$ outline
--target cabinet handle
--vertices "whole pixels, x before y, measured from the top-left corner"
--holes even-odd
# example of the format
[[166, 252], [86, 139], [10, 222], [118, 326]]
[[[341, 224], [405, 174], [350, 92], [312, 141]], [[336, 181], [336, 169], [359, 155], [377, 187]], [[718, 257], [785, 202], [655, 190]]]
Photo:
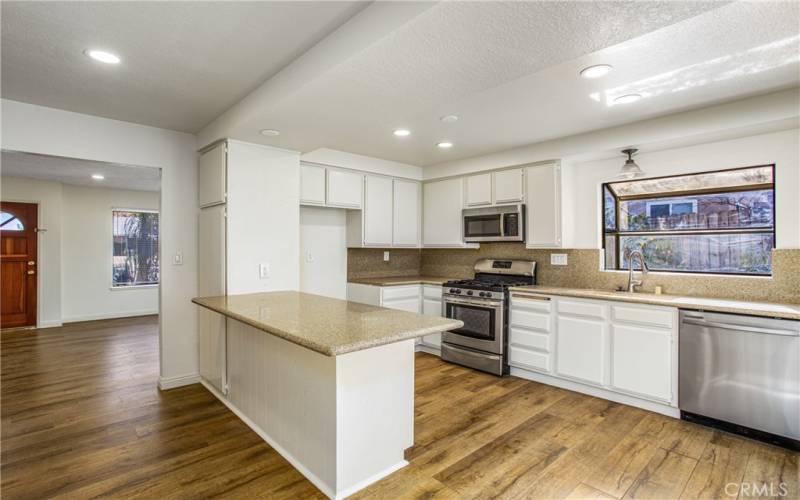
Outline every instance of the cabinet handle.
[[517, 298], [531, 299], [543, 301], [550, 301], [551, 299], [550, 297], [534, 295], [530, 295], [521, 293], [512, 293], [512, 297]]

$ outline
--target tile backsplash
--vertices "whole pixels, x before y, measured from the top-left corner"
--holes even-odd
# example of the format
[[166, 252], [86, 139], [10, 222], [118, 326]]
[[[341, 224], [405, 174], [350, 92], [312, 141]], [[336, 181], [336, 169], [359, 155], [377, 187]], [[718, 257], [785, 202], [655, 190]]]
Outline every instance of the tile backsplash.
[[[390, 262], [383, 262], [383, 249], [349, 249], [348, 254], [348, 278], [418, 275], [464, 277], [472, 276], [474, 262], [481, 258], [528, 259], [537, 261], [537, 283], [542, 285], [602, 289], [612, 289], [627, 285], [627, 272], [601, 272], [600, 259], [601, 251], [597, 249], [557, 249], [552, 250], [530, 249], [519, 243], [487, 243], [476, 249], [440, 249], [404, 250], [392, 249]], [[772, 302], [800, 303], [800, 249], [773, 250], [773, 277], [752, 277], [705, 275], [689, 275], [652, 272], [644, 279], [644, 292], [653, 292], [656, 286], [661, 286], [665, 294], [684, 295]], [[564, 266], [550, 265], [550, 255], [554, 253], [567, 255], [568, 264]]]

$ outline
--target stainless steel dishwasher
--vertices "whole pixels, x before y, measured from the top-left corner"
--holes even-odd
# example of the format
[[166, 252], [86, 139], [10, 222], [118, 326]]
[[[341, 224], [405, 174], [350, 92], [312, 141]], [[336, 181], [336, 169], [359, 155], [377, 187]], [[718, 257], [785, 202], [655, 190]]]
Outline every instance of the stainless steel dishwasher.
[[679, 405], [683, 419], [710, 425], [795, 449], [800, 449], [800, 321], [685, 310], [680, 311], [679, 351]]

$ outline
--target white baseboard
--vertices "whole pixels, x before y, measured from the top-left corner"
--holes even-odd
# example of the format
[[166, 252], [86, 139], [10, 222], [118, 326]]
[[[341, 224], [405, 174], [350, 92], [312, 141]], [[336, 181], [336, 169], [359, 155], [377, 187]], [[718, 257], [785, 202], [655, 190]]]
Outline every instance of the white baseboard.
[[658, 413], [675, 418], [680, 418], [680, 410], [675, 407], [599, 388], [590, 386], [541, 373], [515, 367], [511, 367], [510, 375], [529, 380], [573, 391], [631, 406], [640, 408]]
[[340, 495], [336, 496], [332, 488], [301, 464], [296, 458], [280, 445], [270, 436], [254, 422], [242, 412], [231, 402], [206, 381], [201, 379], [200, 383], [219, 400], [225, 405], [250, 428], [274, 449], [305, 477], [327, 496], [332, 499], [345, 498]]
[[99, 320], [143, 316], [160, 314], [158, 309], [153, 310], [147, 309], [149, 310], [141, 310], [117, 312], [105, 313], [100, 313], [67, 317], [62, 318], [63, 323], [67, 323]]
[[57, 320], [50, 320], [46, 321], [42, 321], [38, 322], [36, 328], [40, 329], [49, 328], [59, 327], [63, 326], [62, 322]]
[[441, 357], [441, 349], [438, 347], [432, 346], [424, 343], [420, 343], [415, 345], [415, 351], [428, 353], [433, 355]]
[[335, 500], [343, 499], [363, 489], [402, 468], [408, 465], [407, 460], [403, 460], [382, 471], [344, 490], [337, 495], [336, 494]]
[[167, 390], [188, 385], [195, 384], [201, 382], [201, 378], [199, 373], [196, 373], [173, 377], [160, 377], [158, 383], [159, 390]]

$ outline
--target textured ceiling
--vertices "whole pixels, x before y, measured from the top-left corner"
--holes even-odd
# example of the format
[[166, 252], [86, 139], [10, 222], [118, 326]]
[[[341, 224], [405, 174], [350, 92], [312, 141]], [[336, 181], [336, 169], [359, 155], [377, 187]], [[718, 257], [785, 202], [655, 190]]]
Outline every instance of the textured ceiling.
[[[149, 167], [143, 167], [49, 156], [8, 151], [2, 151], [0, 158], [0, 172], [3, 176], [20, 177], [59, 182], [74, 185], [147, 191], [160, 191], [160, 169]], [[91, 178], [91, 174], [101, 174], [106, 178], [100, 182]]]
[[[9, 99], [192, 133], [197, 131], [367, 5], [356, 1], [338, 2], [48, 2], [2, 1], [2, 97]], [[103, 65], [82, 55], [86, 48], [99, 48], [118, 53], [123, 62], [115, 66]]]

